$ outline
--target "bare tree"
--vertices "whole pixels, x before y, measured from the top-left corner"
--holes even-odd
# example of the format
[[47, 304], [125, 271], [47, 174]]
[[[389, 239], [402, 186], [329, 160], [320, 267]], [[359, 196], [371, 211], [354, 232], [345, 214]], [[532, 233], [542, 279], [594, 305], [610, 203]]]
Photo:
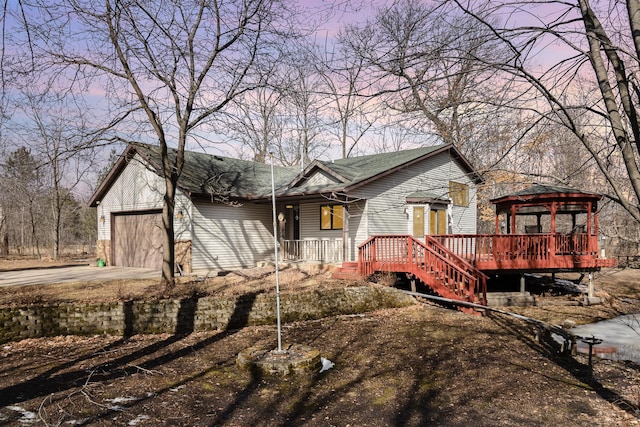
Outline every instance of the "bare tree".
[[[30, 12], [33, 19], [26, 24], [32, 39], [30, 45], [41, 63], [54, 70], [76, 92], [98, 87], [103, 89], [102, 108], [108, 111], [109, 126], [115, 134], [112, 140], [134, 144], [138, 141], [155, 140], [159, 145], [165, 188], [162, 218], [164, 227], [162, 281], [166, 285], [174, 284], [174, 208], [177, 183], [183, 171], [185, 146], [196, 130], [240, 95], [260, 83], [254, 79], [253, 68], [258, 57], [269, 55], [273, 48], [273, 40], [283, 35], [279, 29], [287, 27], [277, 20], [288, 11], [285, 3], [277, 0], [187, 0], [179, 2], [123, 2], [115, 0], [69, 0], [52, 3], [42, 0], [33, 1]], [[176, 147], [175, 155], [170, 155], [169, 147]]]
[[413, 120], [417, 118], [426, 121], [440, 139], [446, 143], [453, 143], [474, 161], [477, 153], [471, 152], [466, 142], [474, 136], [487, 117], [495, 116], [495, 106], [501, 106], [503, 96], [498, 88], [499, 81], [488, 82], [495, 74], [495, 70], [476, 59], [488, 54], [498, 57], [502, 54], [490, 37], [491, 33], [481, 25], [460, 13], [446, 3], [427, 3], [416, 0], [400, 0], [379, 10], [374, 18], [361, 27], [351, 26], [345, 31], [343, 39], [349, 46], [351, 50], [373, 68], [378, 87], [378, 93], [384, 97], [388, 106]]
[[328, 147], [328, 143], [322, 138], [326, 122], [324, 115], [326, 104], [322, 92], [324, 80], [318, 72], [316, 63], [318, 59], [305, 50], [301, 50], [293, 54], [289, 54], [286, 65], [288, 78], [284, 83], [286, 104], [290, 112], [288, 116], [289, 127], [292, 133], [289, 141], [281, 145], [280, 158], [296, 159], [297, 161], [287, 161], [288, 164], [298, 164], [303, 167], [309, 164], [312, 158], [317, 157], [322, 151]]
[[[590, 164], [595, 167], [608, 188], [601, 188], [610, 199], [618, 203], [636, 222], [640, 222], [640, 178], [639, 159], [640, 127], [637, 108], [640, 101], [640, 85], [637, 79], [640, 57], [640, 5], [637, 0], [598, 2], [595, 9], [589, 0], [578, 0], [574, 2], [543, 1], [526, 4], [519, 1], [456, 2], [460, 8], [492, 32], [497, 40], [511, 52], [510, 60], [497, 63], [486, 57], [485, 61], [501, 68], [520, 80], [522, 91], [519, 97], [527, 102], [520, 104], [539, 114], [541, 124], [556, 123], [566, 128], [587, 153]], [[491, 13], [510, 18], [500, 25], [483, 18]], [[554, 55], [546, 55], [553, 49]], [[597, 183], [600, 179], [591, 178]]]
[[380, 153], [393, 152], [416, 147], [424, 144], [424, 132], [418, 124], [405, 120], [394, 120], [388, 125], [377, 129], [374, 135], [375, 137], [372, 144], [375, 152]]
[[316, 61], [317, 71], [324, 81], [324, 85], [331, 100], [330, 106], [327, 110], [334, 119], [329, 129], [337, 136], [341, 150], [342, 158], [350, 157], [353, 151], [366, 134], [374, 125], [381, 115], [379, 105], [374, 104], [369, 88], [370, 81], [366, 77], [367, 68], [363, 58], [357, 55], [353, 55], [346, 45], [338, 40], [331, 51], [319, 56], [323, 59]]
[[10, 231], [7, 241], [13, 242], [19, 254], [24, 254], [29, 248], [33, 255], [41, 256], [40, 248], [41, 242], [40, 233], [43, 223], [42, 199], [45, 192], [45, 188], [41, 174], [40, 162], [26, 147], [20, 147], [9, 154], [3, 166], [2, 180], [5, 186], [2, 196], [3, 213], [6, 218], [7, 226]]
[[94, 168], [96, 159], [94, 141], [85, 139], [84, 125], [86, 121], [81, 109], [54, 94], [44, 92], [36, 94], [27, 91], [22, 98], [22, 109], [25, 115], [20, 129], [14, 133], [22, 137], [22, 145], [30, 148], [41, 160], [40, 171], [44, 186], [47, 190], [50, 219], [46, 225], [49, 230], [53, 259], [59, 258], [65, 232], [73, 234], [72, 223], [68, 217], [77, 215], [77, 206], [74, 193]]
[[278, 76], [276, 69], [271, 69], [263, 74], [264, 85], [235, 99], [224, 120], [224, 132], [232, 143], [241, 142], [239, 149], [242, 157], [246, 157], [258, 162], [265, 163], [269, 153], [275, 147], [280, 147], [285, 136], [286, 119], [284, 117], [284, 95], [280, 84], [276, 83]]

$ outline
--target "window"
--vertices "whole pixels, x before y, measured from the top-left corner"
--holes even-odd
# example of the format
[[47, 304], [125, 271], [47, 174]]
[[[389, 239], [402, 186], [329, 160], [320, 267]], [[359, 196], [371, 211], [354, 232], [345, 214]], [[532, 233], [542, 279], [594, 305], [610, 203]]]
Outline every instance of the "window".
[[413, 237], [424, 237], [424, 207], [413, 207]]
[[449, 196], [452, 200], [454, 206], [460, 206], [469, 207], [469, 189], [468, 185], [461, 183], [450, 181], [449, 184]]
[[321, 216], [320, 221], [320, 226], [321, 230], [341, 230], [343, 227], [343, 205], [324, 205], [320, 207], [320, 212]]
[[442, 209], [431, 209], [430, 212], [430, 234], [434, 235], [438, 235], [447, 234], [447, 215], [446, 210]]

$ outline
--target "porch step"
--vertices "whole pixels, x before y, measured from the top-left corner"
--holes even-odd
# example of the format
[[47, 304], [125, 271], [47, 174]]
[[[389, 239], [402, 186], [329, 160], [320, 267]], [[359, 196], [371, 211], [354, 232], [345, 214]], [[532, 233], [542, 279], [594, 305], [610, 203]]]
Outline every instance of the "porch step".
[[364, 277], [359, 273], [358, 268], [358, 262], [343, 262], [341, 267], [335, 271], [331, 273], [331, 278], [335, 279], [344, 280], [360, 280]]
[[356, 261], [343, 261], [341, 266], [340, 269], [343, 270], [357, 271], [358, 269], [358, 262]]
[[355, 271], [343, 271], [339, 270], [332, 273], [331, 274], [331, 278], [333, 279], [344, 280], [352, 280], [356, 281], [364, 279], [363, 278], [363, 277], [359, 272]]

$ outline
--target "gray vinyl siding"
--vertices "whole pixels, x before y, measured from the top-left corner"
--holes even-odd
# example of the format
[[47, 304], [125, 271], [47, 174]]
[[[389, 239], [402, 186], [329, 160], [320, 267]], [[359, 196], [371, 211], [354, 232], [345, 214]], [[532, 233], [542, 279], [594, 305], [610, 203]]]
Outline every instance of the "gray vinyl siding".
[[[343, 236], [343, 230], [321, 230], [320, 225], [320, 206], [330, 204], [340, 204], [340, 202], [329, 201], [320, 203], [309, 203], [300, 205], [300, 240], [320, 240], [324, 239], [331, 240], [342, 240]], [[357, 244], [358, 236], [363, 235], [367, 231], [362, 229], [365, 218], [363, 214], [366, 206], [364, 202], [355, 202], [348, 205], [349, 217], [349, 229], [348, 256], [347, 260], [353, 260], [357, 259]]]
[[[451, 234], [477, 234], [477, 190], [475, 186], [472, 182], [465, 182], [469, 184], [469, 207], [453, 206], [452, 211], [452, 223], [450, 231]], [[458, 182], [464, 182], [459, 180], [458, 180]]]
[[[111, 213], [156, 210], [161, 210], [163, 206], [163, 198], [165, 191], [165, 186], [162, 178], [148, 170], [134, 157], [114, 182], [104, 198], [97, 207], [98, 229], [98, 240], [111, 240]], [[175, 235], [177, 239], [188, 241], [191, 237], [189, 216], [191, 211], [191, 201], [181, 192], [177, 192], [176, 197], [176, 204], [175, 213], [183, 211], [183, 219], [174, 218]], [[104, 216], [104, 222], [99, 221]]]
[[199, 203], [193, 206], [193, 226], [192, 257], [193, 269], [231, 269], [255, 267], [258, 262], [274, 260], [274, 247], [271, 205], [259, 205], [248, 203], [235, 207], [218, 203], [212, 204]]
[[443, 198], [448, 198], [448, 182], [453, 181], [469, 184], [469, 207], [453, 207], [452, 211], [453, 223], [452, 233], [476, 233], [476, 192], [474, 183], [465, 173], [458, 163], [452, 160], [448, 153], [442, 153], [396, 172], [386, 177], [377, 180], [353, 192], [350, 196], [367, 199], [366, 215], [367, 235], [394, 234], [409, 234], [409, 218], [406, 201], [406, 197], [413, 192], [419, 191]]
[[326, 185], [336, 183], [336, 179], [330, 176], [324, 171], [317, 171], [308, 178], [305, 184], [307, 186], [311, 186]]
[[349, 241], [349, 257], [346, 261], [357, 261], [358, 253], [358, 245], [368, 238], [367, 233], [366, 208], [366, 201], [360, 201], [355, 203], [351, 203], [349, 206]]
[[342, 238], [342, 230], [321, 230], [320, 225], [320, 207], [324, 205], [333, 204], [339, 204], [341, 203], [328, 201], [321, 203], [316, 203], [300, 204], [300, 236], [301, 240], [310, 239], [338, 239]]

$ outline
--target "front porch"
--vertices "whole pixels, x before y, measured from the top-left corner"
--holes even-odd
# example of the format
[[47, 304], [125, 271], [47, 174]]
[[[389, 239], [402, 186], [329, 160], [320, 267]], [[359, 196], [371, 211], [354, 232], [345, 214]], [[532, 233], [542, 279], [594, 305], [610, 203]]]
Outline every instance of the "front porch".
[[332, 264], [340, 264], [348, 260], [344, 260], [343, 255], [343, 239], [338, 238], [334, 239], [316, 239], [294, 240], [283, 240], [281, 243], [281, 260], [287, 262], [305, 261], [310, 262], [320, 262]]

